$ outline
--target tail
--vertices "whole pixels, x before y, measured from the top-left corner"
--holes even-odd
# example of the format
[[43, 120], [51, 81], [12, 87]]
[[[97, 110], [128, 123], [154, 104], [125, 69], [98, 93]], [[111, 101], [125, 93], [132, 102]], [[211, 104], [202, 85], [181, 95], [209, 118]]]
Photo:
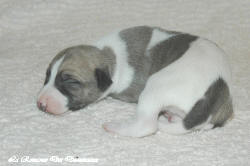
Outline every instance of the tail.
[[233, 111], [233, 106], [231, 97], [228, 97], [227, 101], [224, 102], [221, 106], [219, 110], [220, 111], [218, 111], [214, 113], [216, 114], [212, 115], [212, 119], [211, 119], [210, 123], [214, 125], [213, 129], [214, 128], [219, 127], [223, 127], [226, 123], [228, 121], [232, 119], [234, 114]]

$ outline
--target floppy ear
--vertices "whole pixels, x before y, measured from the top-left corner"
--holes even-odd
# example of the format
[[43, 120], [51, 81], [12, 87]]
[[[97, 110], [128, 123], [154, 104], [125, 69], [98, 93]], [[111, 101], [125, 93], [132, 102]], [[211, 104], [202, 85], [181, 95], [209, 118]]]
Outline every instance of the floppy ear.
[[97, 82], [97, 86], [101, 91], [105, 91], [112, 83], [111, 77], [110, 76], [108, 70], [97, 68], [95, 70], [95, 77]]

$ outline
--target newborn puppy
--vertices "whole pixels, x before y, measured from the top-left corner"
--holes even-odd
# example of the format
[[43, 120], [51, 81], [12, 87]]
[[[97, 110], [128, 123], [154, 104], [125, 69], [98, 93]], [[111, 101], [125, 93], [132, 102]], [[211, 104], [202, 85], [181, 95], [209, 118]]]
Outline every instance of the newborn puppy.
[[37, 104], [40, 109], [51, 114], [61, 114], [69, 110], [75, 111], [108, 96], [128, 102], [138, 103], [135, 118], [129, 122], [117, 123], [107, 123], [103, 125], [104, 129], [124, 136], [141, 137], [155, 133], [159, 127], [173, 134], [183, 134], [192, 131], [202, 129], [208, 129], [223, 126], [227, 120], [231, 118], [233, 114], [232, 102], [230, 91], [231, 74], [225, 53], [210, 41], [190, 34], [164, 30], [156, 27], [140, 26], [122, 30], [105, 37], [93, 45], [84, 45], [67, 48], [59, 53], [52, 61], [47, 70], [44, 86], [39, 93]]

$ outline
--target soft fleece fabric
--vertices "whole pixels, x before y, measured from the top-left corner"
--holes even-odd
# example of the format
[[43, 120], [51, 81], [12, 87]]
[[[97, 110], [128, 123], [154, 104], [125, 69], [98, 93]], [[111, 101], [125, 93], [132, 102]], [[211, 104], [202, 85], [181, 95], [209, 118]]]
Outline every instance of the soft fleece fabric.
[[[113, 165], [142, 166], [151, 165], [156, 166], [160, 165], [215, 166], [243, 166], [250, 165], [250, 52], [250, 0], [211, 0], [207, 1], [195, 0], [186, 1], [182, 0], [107, 0], [103, 1], [89, 0], [0, 0], [0, 7], [0, 151], [0, 165]], [[152, 136], [138, 139], [116, 136], [106, 132], [101, 128], [102, 123], [113, 120], [118, 121], [128, 119], [134, 114], [136, 105], [114, 100], [110, 98], [80, 111], [59, 116], [48, 115], [38, 110], [36, 106], [36, 97], [43, 83], [47, 66], [57, 52], [69, 46], [92, 43], [112, 31], [136, 25], [146, 25], [157, 26], [167, 29], [187, 32], [205, 37], [216, 42], [228, 55], [232, 67], [233, 83], [233, 92], [235, 116], [233, 120], [224, 127], [207, 132], [197, 132], [180, 136], [172, 136], [162, 131]], [[53, 162], [41, 163], [8, 163], [8, 159], [14, 155], [19, 158], [26, 156], [33, 158], [48, 158], [52, 156], [64, 157], [69, 156], [84, 158], [99, 158], [99, 163], [73, 163], [67, 162], [57, 163]]]

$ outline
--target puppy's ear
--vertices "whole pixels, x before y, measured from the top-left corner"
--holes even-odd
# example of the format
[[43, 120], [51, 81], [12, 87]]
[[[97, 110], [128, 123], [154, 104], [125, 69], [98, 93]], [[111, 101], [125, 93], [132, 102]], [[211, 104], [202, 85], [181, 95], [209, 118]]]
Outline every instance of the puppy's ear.
[[112, 83], [112, 82], [111, 78], [107, 69], [103, 69], [97, 68], [95, 70], [95, 77], [97, 82], [97, 86], [101, 91], [105, 91]]

